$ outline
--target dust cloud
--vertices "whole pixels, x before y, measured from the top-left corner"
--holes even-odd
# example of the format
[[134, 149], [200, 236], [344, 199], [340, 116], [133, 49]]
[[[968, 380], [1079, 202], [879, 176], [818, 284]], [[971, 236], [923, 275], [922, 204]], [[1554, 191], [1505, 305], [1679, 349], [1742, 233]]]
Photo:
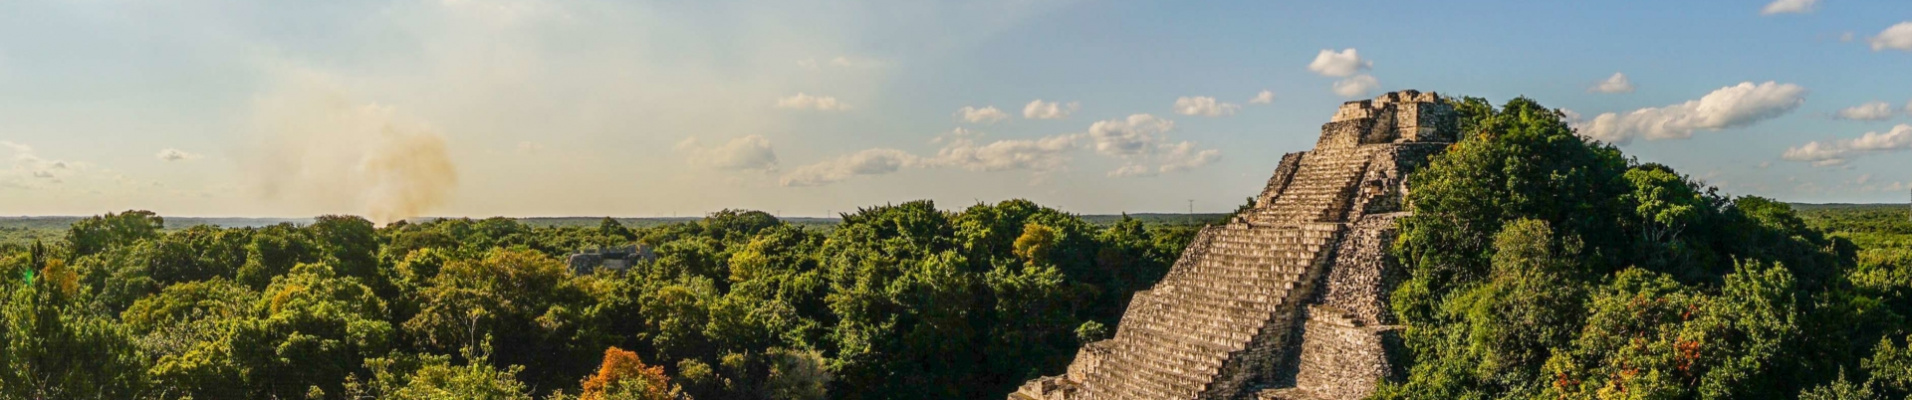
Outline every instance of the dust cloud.
[[445, 136], [421, 121], [405, 119], [393, 107], [356, 101], [341, 87], [316, 78], [304, 78], [255, 101], [256, 149], [240, 163], [263, 199], [308, 213], [360, 213], [380, 225], [422, 215], [448, 203], [458, 183], [458, 171], [448, 152]]

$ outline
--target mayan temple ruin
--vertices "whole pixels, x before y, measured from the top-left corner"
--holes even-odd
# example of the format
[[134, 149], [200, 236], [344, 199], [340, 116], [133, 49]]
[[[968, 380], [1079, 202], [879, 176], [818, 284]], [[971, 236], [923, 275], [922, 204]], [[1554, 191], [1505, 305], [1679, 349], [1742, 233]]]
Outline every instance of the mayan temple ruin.
[[1012, 400], [1244, 399], [1356, 399], [1369, 395], [1377, 382], [1400, 374], [1388, 356], [1399, 341], [1388, 310], [1385, 277], [1395, 264], [1385, 251], [1395, 234], [1394, 220], [1404, 215], [1405, 176], [1454, 141], [1457, 128], [1452, 107], [1436, 94], [1401, 90], [1373, 99], [1345, 103], [1325, 126], [1314, 150], [1284, 155], [1252, 210], [1223, 225], [1204, 227], [1159, 284], [1135, 294], [1112, 339], [1085, 344], [1064, 374], [1030, 381], [1008, 397]]

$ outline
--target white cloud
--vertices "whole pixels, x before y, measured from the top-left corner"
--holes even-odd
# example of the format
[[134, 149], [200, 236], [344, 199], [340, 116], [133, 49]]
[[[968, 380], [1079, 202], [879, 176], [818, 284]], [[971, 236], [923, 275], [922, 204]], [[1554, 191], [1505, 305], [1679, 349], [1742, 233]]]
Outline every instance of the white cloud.
[[1176, 145], [1167, 147], [1166, 152], [1162, 155], [1158, 169], [1162, 173], [1178, 172], [1212, 164], [1220, 159], [1220, 151], [1216, 149], [1197, 149], [1193, 143], [1185, 141]]
[[1349, 48], [1338, 52], [1327, 49], [1321, 50], [1313, 61], [1308, 66], [1309, 70], [1324, 76], [1342, 78], [1350, 77], [1371, 68], [1373, 63], [1360, 57], [1356, 49]]
[[1559, 112], [1563, 115], [1563, 119], [1570, 124], [1578, 125], [1584, 122], [1583, 116], [1579, 113], [1573, 110], [1564, 108], [1559, 108], [1555, 110]]
[[779, 99], [775, 104], [775, 108], [827, 111], [843, 111], [852, 108], [849, 104], [843, 103], [831, 96], [814, 96], [803, 93]]
[[1853, 120], [1875, 121], [1888, 119], [1894, 116], [1895, 112], [1890, 104], [1885, 102], [1870, 102], [1860, 105], [1846, 108], [1839, 111], [1835, 114], [1835, 118]]
[[1107, 173], [1108, 177], [1144, 177], [1185, 171], [1208, 165], [1220, 160], [1221, 156], [1220, 151], [1216, 149], [1199, 149], [1193, 143], [1185, 141], [1172, 146], [1168, 146], [1158, 149], [1161, 153], [1157, 158], [1158, 165], [1152, 168], [1146, 165], [1133, 163], [1125, 165]]
[[931, 142], [947, 142], [934, 157], [922, 157], [901, 150], [880, 148], [864, 150], [834, 159], [796, 168], [783, 176], [779, 182], [785, 186], [820, 186], [848, 180], [857, 176], [887, 174], [910, 168], [957, 168], [981, 172], [1025, 170], [1041, 174], [1065, 168], [1070, 160], [1069, 153], [1081, 148], [1080, 141], [1082, 134], [1066, 134], [1026, 140], [1000, 140], [980, 145], [974, 140], [981, 134], [959, 127], [946, 135], [940, 136]]
[[770, 141], [759, 135], [751, 135], [733, 139], [721, 145], [713, 147], [705, 147], [695, 138], [687, 138], [676, 144], [676, 150], [693, 164], [723, 170], [752, 171], [771, 171], [776, 169], [778, 161]]
[[1218, 162], [1222, 154], [1216, 149], [1203, 149], [1188, 141], [1170, 144], [1165, 135], [1175, 127], [1172, 121], [1146, 114], [1135, 114], [1125, 118], [1094, 122], [1087, 133], [1062, 134], [1032, 139], [1012, 139], [982, 143], [976, 140], [982, 134], [960, 127], [931, 141], [944, 144], [934, 156], [919, 156], [902, 150], [883, 148], [868, 149], [833, 159], [792, 169], [780, 178], [782, 186], [821, 186], [852, 179], [859, 176], [888, 174], [911, 168], [959, 168], [970, 171], [985, 172], [1022, 170], [1042, 174], [1067, 168], [1073, 151], [1091, 147], [1099, 154], [1122, 160], [1125, 166], [1109, 173], [1111, 177], [1144, 176], [1185, 171]]
[[985, 135], [985, 133], [978, 131], [961, 127], [957, 127], [945, 134], [936, 136], [929, 142], [935, 144], [942, 143], [949, 140], [961, 140], [978, 138]]
[[1346, 97], [1362, 97], [1371, 92], [1379, 86], [1378, 80], [1370, 75], [1363, 74], [1340, 80], [1334, 83], [1332, 87], [1333, 91], [1337, 94]]
[[1699, 99], [1664, 107], [1639, 109], [1625, 114], [1605, 113], [1578, 127], [1581, 134], [1594, 139], [1619, 144], [1627, 143], [1636, 138], [1655, 140], [1690, 138], [1696, 130], [1719, 130], [1746, 126], [1777, 117], [1795, 110], [1803, 103], [1807, 92], [1805, 88], [1791, 84], [1769, 82], [1757, 84], [1746, 82], [1716, 90]]
[[1630, 82], [1629, 78], [1622, 73], [1616, 72], [1612, 76], [1590, 88], [1587, 91], [1591, 93], [1605, 93], [1609, 94], [1620, 93], [1630, 93], [1635, 90], [1635, 86]]
[[1066, 104], [1062, 104], [1058, 102], [1046, 102], [1040, 99], [1037, 99], [1027, 104], [1023, 110], [1023, 114], [1026, 119], [1058, 119], [1067, 118], [1070, 114], [1079, 109], [1079, 102], [1070, 102]]
[[1856, 139], [1841, 139], [1824, 142], [1814, 141], [1801, 146], [1787, 149], [1782, 155], [1783, 159], [1794, 161], [1809, 162], [1816, 166], [1834, 166], [1843, 164], [1856, 157], [1877, 153], [1899, 152], [1912, 150], [1912, 125], [1901, 124], [1886, 133], [1869, 132]]
[[1174, 104], [1174, 111], [1178, 114], [1185, 115], [1214, 117], [1232, 115], [1241, 107], [1235, 104], [1220, 102], [1213, 97], [1179, 97]]
[[1762, 15], [1770, 15], [1792, 13], [1811, 13], [1816, 7], [1819, 0], [1775, 0], [1763, 8], [1761, 12]]
[[1873, 51], [1881, 51], [1887, 49], [1893, 49], [1905, 51], [1912, 51], [1912, 20], [1896, 24], [1886, 29], [1876, 36], [1869, 39]]
[[[1170, 145], [1165, 134], [1174, 129], [1174, 122], [1145, 114], [1134, 114], [1124, 119], [1099, 121], [1091, 126], [1088, 135], [1098, 153], [1127, 161], [1126, 165], [1108, 173], [1112, 177], [1131, 177], [1184, 171], [1213, 163], [1220, 159], [1220, 151], [1213, 149], [1198, 149], [1193, 143], [1185, 141]], [[1151, 161], [1158, 166], [1149, 169], [1144, 164]]]
[[55, 160], [42, 157], [32, 146], [0, 139], [0, 189], [11, 188], [25, 190], [49, 188], [53, 185], [68, 185], [70, 190], [94, 192], [115, 187], [131, 188], [137, 185], [149, 183], [130, 179], [109, 169], [82, 162]]
[[845, 180], [862, 175], [881, 175], [895, 172], [903, 168], [920, 166], [921, 158], [901, 150], [878, 148], [869, 149], [834, 159], [795, 168], [781, 177], [780, 184], [784, 186], [820, 186]]
[[535, 154], [542, 151], [545, 147], [543, 144], [527, 141], [521, 141], [515, 146], [514, 151], [520, 154]]
[[0, 141], [0, 147], [5, 147], [16, 153], [16, 156], [33, 153], [33, 148], [30, 146], [9, 141]]
[[1856, 38], [1856, 33], [1848, 31], [1841, 34], [1838, 39], [1841, 42], [1853, 42]]
[[957, 167], [973, 171], [1029, 170], [1043, 172], [1059, 169], [1066, 165], [1069, 160], [1067, 153], [1078, 148], [1078, 135], [1060, 135], [1030, 140], [1001, 140], [978, 146], [968, 138], [959, 137], [940, 150], [932, 164]]
[[1129, 164], [1118, 168], [1107, 173], [1108, 177], [1133, 177], [1154, 176], [1155, 172], [1143, 165]]
[[201, 158], [201, 155], [188, 152], [174, 148], [167, 148], [159, 151], [156, 156], [159, 160], [168, 161], [182, 161], [195, 160]]
[[965, 106], [956, 113], [962, 120], [969, 123], [984, 124], [992, 124], [1008, 118], [1008, 114], [992, 106], [988, 106], [980, 109], [970, 106]]
[[1249, 100], [1248, 103], [1253, 104], [1268, 104], [1273, 102], [1275, 96], [1273, 92], [1268, 90], [1262, 90], [1254, 97]]
[[1174, 122], [1147, 114], [1133, 114], [1124, 119], [1099, 121], [1092, 124], [1088, 133], [1097, 151], [1106, 155], [1118, 157], [1131, 157], [1147, 155], [1152, 151], [1152, 145], [1161, 140], [1161, 135], [1174, 128]]

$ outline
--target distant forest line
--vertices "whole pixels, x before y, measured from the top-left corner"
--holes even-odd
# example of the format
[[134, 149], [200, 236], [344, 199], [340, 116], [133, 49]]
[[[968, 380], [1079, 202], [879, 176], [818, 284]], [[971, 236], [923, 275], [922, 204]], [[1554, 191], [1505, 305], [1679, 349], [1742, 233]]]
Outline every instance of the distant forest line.
[[[0, 216], [0, 243], [24, 243], [36, 238], [48, 240], [55, 239], [73, 224], [89, 217], [81, 216]], [[1089, 224], [1108, 225], [1120, 222], [1125, 215], [1139, 222], [1150, 224], [1203, 224], [1216, 223], [1232, 214], [1222, 213], [1135, 213], [1131, 214], [1080, 214], [1075, 216]], [[313, 218], [186, 217], [162, 216], [167, 222], [166, 230], [174, 230], [203, 225], [231, 228], [256, 228], [285, 223], [300, 225], [313, 223]], [[1788, 203], [1809, 220], [1835, 214], [1865, 212], [1908, 213], [1908, 205], [1883, 203]], [[572, 216], [568, 217], [509, 217], [527, 226], [538, 227], [597, 227], [605, 217]], [[696, 222], [704, 217], [608, 217], [629, 228], [648, 228], [675, 223]], [[841, 222], [842, 218], [810, 217], [780, 217], [781, 221], [794, 225], [816, 227], [831, 227]], [[416, 218], [414, 223], [455, 217]]]
[[[58, 240], [72, 224], [90, 217], [83, 216], [0, 216], [0, 243], [26, 244], [36, 240]], [[165, 230], [179, 230], [203, 225], [230, 228], [258, 228], [284, 223], [299, 225], [312, 224], [314, 218], [185, 217], [161, 216], [166, 220]], [[1126, 215], [1135, 221], [1147, 224], [1187, 224], [1198, 225], [1218, 222], [1230, 214], [1219, 213], [1175, 214], [1171, 213], [1138, 213]], [[606, 217], [575, 217], [521, 217], [509, 218], [526, 226], [545, 228], [597, 228]], [[628, 228], [650, 228], [677, 223], [695, 223], [704, 217], [608, 217]], [[793, 225], [827, 229], [842, 222], [842, 218], [806, 217], [785, 217], [778, 220]], [[1104, 226], [1120, 222], [1125, 214], [1091, 214], [1076, 216], [1087, 223]], [[411, 222], [425, 222], [455, 217], [412, 218]]]

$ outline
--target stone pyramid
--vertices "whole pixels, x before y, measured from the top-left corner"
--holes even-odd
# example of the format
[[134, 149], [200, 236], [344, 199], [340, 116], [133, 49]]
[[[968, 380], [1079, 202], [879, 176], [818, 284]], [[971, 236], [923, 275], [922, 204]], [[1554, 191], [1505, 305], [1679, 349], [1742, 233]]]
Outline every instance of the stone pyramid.
[[1223, 225], [1204, 227], [1159, 284], [1134, 296], [1113, 338], [1084, 345], [1064, 374], [1030, 381], [1008, 396], [1010, 400], [1257, 399], [1358, 399], [1371, 393], [1376, 383], [1398, 374], [1389, 357], [1397, 343], [1397, 327], [1390, 326], [1385, 279], [1398, 267], [1385, 251], [1395, 235], [1394, 220], [1402, 216], [1407, 175], [1455, 141], [1456, 124], [1452, 107], [1439, 95], [1408, 90], [1343, 104], [1323, 130], [1314, 150], [1285, 155], [1252, 209]]

